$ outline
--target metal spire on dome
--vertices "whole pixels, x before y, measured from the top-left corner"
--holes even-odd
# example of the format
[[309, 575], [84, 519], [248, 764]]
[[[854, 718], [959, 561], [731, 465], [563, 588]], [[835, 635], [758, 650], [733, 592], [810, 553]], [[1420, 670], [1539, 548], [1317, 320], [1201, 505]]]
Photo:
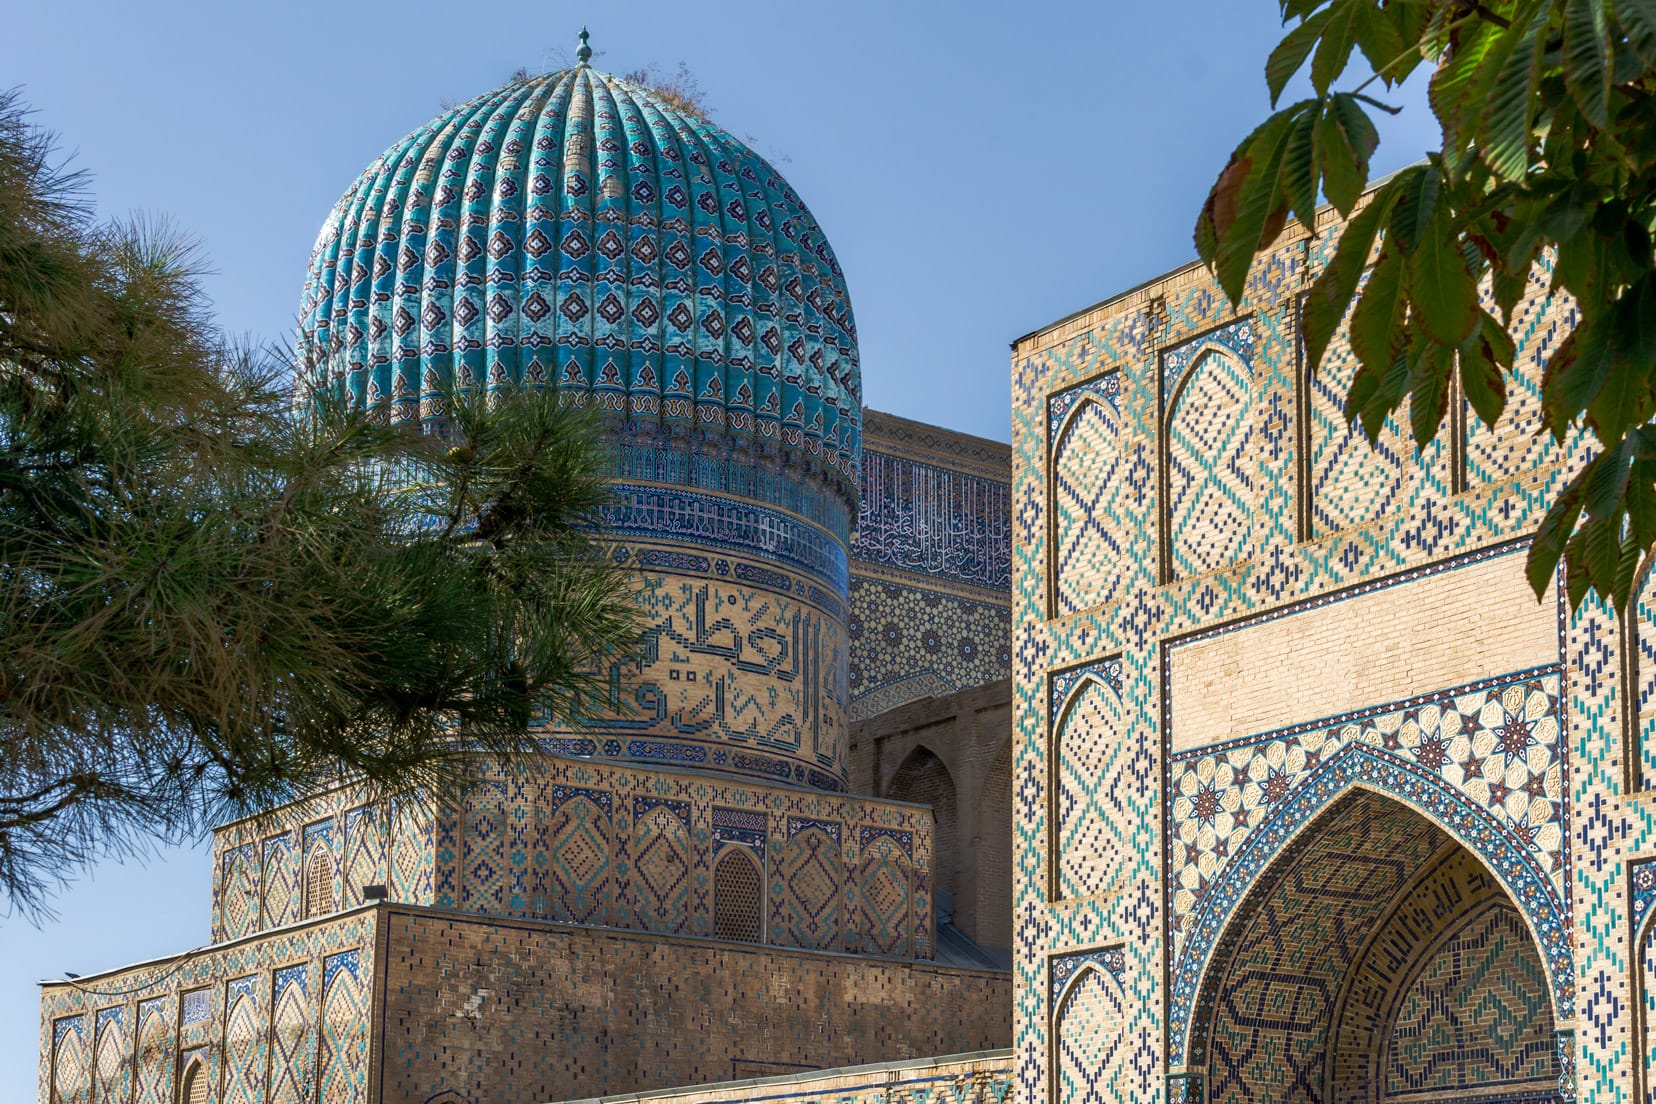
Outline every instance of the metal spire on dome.
[[592, 51], [588, 43], [589, 33], [584, 26], [579, 33], [580, 45], [577, 51], [577, 57], [580, 65], [584, 67], [589, 65]]

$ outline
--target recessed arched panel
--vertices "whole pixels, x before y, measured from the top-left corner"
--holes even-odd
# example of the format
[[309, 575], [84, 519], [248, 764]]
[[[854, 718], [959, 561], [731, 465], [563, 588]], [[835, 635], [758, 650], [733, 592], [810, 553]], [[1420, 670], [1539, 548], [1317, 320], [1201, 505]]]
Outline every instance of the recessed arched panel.
[[1082, 966], [1060, 992], [1052, 1026], [1054, 1104], [1113, 1104], [1134, 1099], [1132, 1076], [1134, 1044], [1126, 998], [1119, 978], [1091, 963]]
[[95, 1102], [124, 1102], [130, 1099], [130, 1069], [128, 1061], [129, 1046], [124, 1009], [112, 1009], [98, 1014], [97, 1041], [94, 1056]]
[[251, 845], [232, 848], [224, 857], [224, 870], [220, 910], [224, 925], [223, 938], [227, 941], [241, 938], [258, 930], [259, 912], [259, 877], [255, 849]]
[[551, 919], [577, 923], [607, 923], [614, 900], [612, 794], [599, 791], [582, 791], [566, 794], [550, 816], [547, 833], [553, 888], [547, 897]]
[[747, 850], [738, 844], [726, 847], [714, 867], [714, 938], [758, 943], [763, 941], [763, 882], [759, 865]]
[[84, 1015], [55, 1021], [51, 1081], [54, 1104], [88, 1104], [90, 1097], [90, 1068]]
[[309, 966], [301, 964], [277, 969], [274, 974], [274, 1014], [270, 1041], [271, 1051], [270, 1074], [271, 1081], [270, 1104], [309, 1104], [314, 1093], [317, 1040], [309, 996]]
[[138, 1028], [134, 1104], [174, 1104], [172, 1085], [173, 1066], [168, 1007], [171, 1001], [163, 996], [140, 1002], [138, 1006]]
[[1640, 576], [1624, 625], [1624, 647], [1627, 658], [1628, 720], [1627, 774], [1630, 792], [1637, 792], [1656, 788], [1656, 571], [1647, 570]]
[[1115, 373], [1054, 396], [1049, 404], [1049, 431], [1051, 435], [1050, 566], [1052, 616], [1063, 616], [1117, 600], [1125, 588], [1127, 525], [1121, 511], [1125, 470], [1119, 402], [1119, 373]]
[[802, 948], [824, 950], [841, 950], [842, 903], [845, 896], [845, 871], [840, 839], [842, 824], [791, 818], [777, 885], [773, 884], [771, 897], [782, 914], [780, 930], [774, 923], [771, 930], [771, 940]]
[[[266, 1057], [262, 1026], [255, 996], [251, 991], [244, 991], [235, 997], [226, 1020], [224, 1059], [225, 1078], [223, 1104], [263, 1104]], [[244, 988], [251, 990], [256, 979], [248, 979]]]
[[894, 800], [931, 806], [935, 819], [932, 871], [934, 888], [952, 903], [959, 881], [958, 859], [959, 813], [959, 796], [953, 777], [942, 760], [926, 746], [919, 746], [912, 750], [893, 774], [884, 796]]
[[263, 926], [269, 928], [284, 925], [299, 920], [301, 913], [302, 877], [290, 833], [266, 839], [263, 851], [263, 884], [262, 888]]
[[209, 1071], [205, 1062], [197, 1056], [186, 1063], [181, 1079], [180, 1096], [180, 1104], [211, 1104], [211, 1087]]
[[691, 846], [687, 822], [689, 806], [681, 803], [636, 799], [635, 804], [631, 877], [636, 922], [641, 929], [671, 933], [683, 932], [688, 927]]
[[386, 883], [385, 844], [380, 808], [371, 806], [349, 810], [345, 818], [346, 830], [342, 882], [342, 902], [344, 907], [353, 907], [362, 903], [362, 890], [365, 885]]
[[359, 951], [349, 951], [325, 958], [318, 1072], [321, 1104], [362, 1104], [367, 1098], [368, 1033], [368, 1002], [362, 977]]
[[318, 841], [309, 849], [304, 872], [305, 914], [307, 918], [322, 916], [333, 911], [333, 861], [331, 852], [325, 841]]
[[[1543, 425], [1542, 383], [1547, 360], [1579, 322], [1579, 313], [1569, 292], [1553, 287], [1553, 256], [1551, 250], [1543, 252], [1528, 274], [1524, 293], [1513, 309], [1507, 329], [1516, 346], [1512, 370], [1504, 373], [1507, 402], [1494, 427], [1485, 426], [1475, 413], [1467, 412], [1464, 446], [1467, 485], [1473, 488], [1521, 479], [1528, 494], [1536, 497], [1535, 507], [1544, 508], [1564, 474], [1556, 470], [1563, 458], [1563, 450]], [[1553, 468], [1551, 478], [1535, 478]]]
[[858, 926], [865, 951], [877, 954], [905, 957], [911, 956], [912, 906], [914, 871], [908, 851], [912, 844], [905, 833], [863, 828], [859, 849], [857, 873]]
[[1403, 507], [1418, 472], [1413, 443], [1407, 429], [1408, 403], [1386, 421], [1376, 441], [1370, 442], [1360, 424], [1348, 424], [1343, 411], [1359, 363], [1349, 344], [1349, 309], [1319, 365], [1306, 365], [1304, 438], [1307, 518], [1310, 538], [1324, 537], [1374, 521]]
[[1205, 574], [1248, 558], [1252, 552], [1253, 516], [1260, 479], [1253, 444], [1253, 383], [1251, 367], [1238, 339], [1204, 339], [1194, 347], [1168, 354], [1166, 369], [1171, 390], [1165, 429], [1165, 490], [1163, 516], [1164, 578], [1170, 581]]
[[1559, 1085], [1558, 1044], [1548, 975], [1530, 929], [1494, 873], [1442, 828], [1408, 806], [1369, 790], [1355, 790], [1328, 806], [1260, 876], [1232, 910], [1200, 988], [1191, 1021], [1189, 1065], [1204, 1070], [1208, 1104], [1243, 1104], [1263, 1099], [1294, 1104], [1391, 1104], [1476, 1099], [1543, 1099]]
[[1055, 684], [1054, 755], [1054, 793], [1056, 812], [1053, 821], [1051, 895], [1058, 900], [1092, 897], [1109, 890], [1120, 881], [1131, 853], [1132, 822], [1127, 801], [1127, 769], [1130, 756], [1121, 690], [1121, 661], [1112, 660], [1066, 676], [1068, 691]]

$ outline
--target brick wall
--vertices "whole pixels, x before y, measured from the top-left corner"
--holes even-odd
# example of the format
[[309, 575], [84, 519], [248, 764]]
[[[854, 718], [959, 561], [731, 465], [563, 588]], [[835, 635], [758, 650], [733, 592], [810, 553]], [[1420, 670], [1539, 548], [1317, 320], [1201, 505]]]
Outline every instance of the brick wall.
[[920, 699], [853, 724], [850, 755], [853, 788], [886, 797], [953, 807], [953, 833], [938, 819], [938, 838], [950, 837], [955, 925], [985, 947], [1007, 950], [1011, 945], [1011, 889], [1012, 837], [1010, 780], [1011, 685], [1005, 680], [953, 693]]
[[510, 1104], [713, 1082], [763, 1070], [825, 1067], [991, 1048], [1010, 1041], [1010, 980], [1003, 974], [659, 936], [474, 918], [431, 912], [393, 909], [387, 919], [381, 1104], [445, 1099]]

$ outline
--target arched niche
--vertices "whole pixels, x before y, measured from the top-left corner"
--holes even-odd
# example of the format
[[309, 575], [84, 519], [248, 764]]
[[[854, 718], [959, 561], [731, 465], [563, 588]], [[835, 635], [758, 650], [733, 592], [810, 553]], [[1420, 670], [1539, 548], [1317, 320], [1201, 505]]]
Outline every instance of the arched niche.
[[1552, 1099], [1560, 1084], [1561, 1041], [1548, 960], [1519, 904], [1492, 868], [1435, 818], [1373, 788], [1355, 785], [1320, 809], [1232, 903], [1184, 1024], [1189, 1045], [1179, 1066], [1200, 1079], [1206, 1104], [1237, 1104], [1265, 1099], [1291, 1104], [1430, 1104], [1434, 1101]]
[[942, 759], [926, 746], [920, 745], [910, 751], [893, 775], [884, 796], [894, 800], [932, 806], [936, 822], [933, 844], [933, 884], [936, 891], [946, 894], [951, 902], [959, 885], [958, 855], [959, 815], [959, 795], [953, 776]]

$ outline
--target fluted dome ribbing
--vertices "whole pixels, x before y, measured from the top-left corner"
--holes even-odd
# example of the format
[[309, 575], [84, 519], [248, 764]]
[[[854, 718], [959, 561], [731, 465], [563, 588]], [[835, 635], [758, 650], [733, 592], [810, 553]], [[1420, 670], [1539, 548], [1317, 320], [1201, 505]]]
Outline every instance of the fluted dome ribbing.
[[441, 419], [444, 383], [495, 388], [522, 381], [555, 386], [638, 423], [720, 432], [818, 462], [850, 501], [860, 450], [861, 391], [854, 320], [842, 273], [825, 237], [803, 202], [769, 164], [726, 132], [652, 90], [585, 67], [515, 82], [442, 115], [392, 146], [366, 170], [335, 206], [316, 243], [302, 305], [299, 352], [311, 380], [348, 387], [360, 403], [386, 406], [393, 421]]

